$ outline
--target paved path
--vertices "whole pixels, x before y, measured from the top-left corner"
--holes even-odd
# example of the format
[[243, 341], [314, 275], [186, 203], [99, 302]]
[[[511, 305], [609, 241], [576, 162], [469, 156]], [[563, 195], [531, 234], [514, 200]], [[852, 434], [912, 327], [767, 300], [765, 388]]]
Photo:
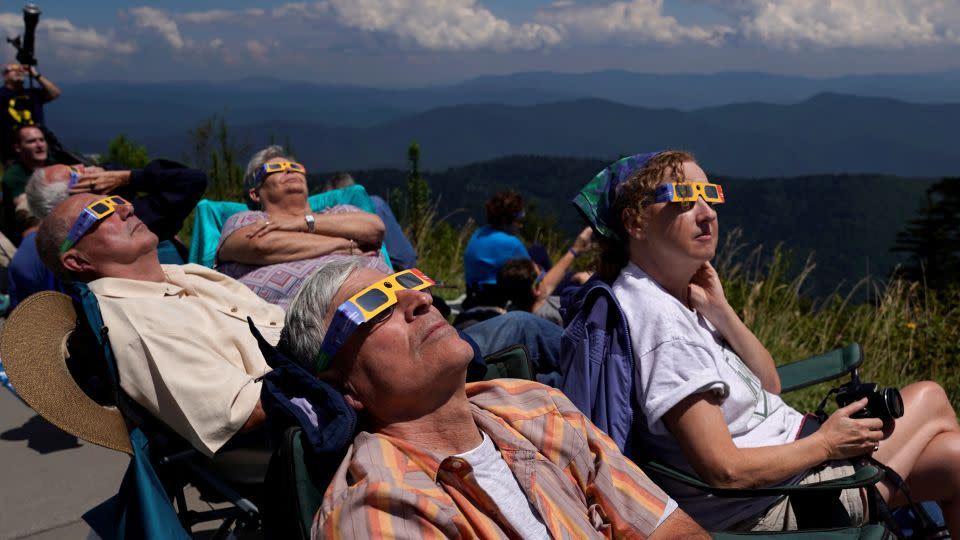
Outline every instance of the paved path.
[[81, 515], [115, 493], [129, 460], [125, 455], [78, 440], [48, 423], [4, 388], [0, 387], [0, 539], [27, 539], [36, 540], [86, 538], [90, 529], [81, 521]]

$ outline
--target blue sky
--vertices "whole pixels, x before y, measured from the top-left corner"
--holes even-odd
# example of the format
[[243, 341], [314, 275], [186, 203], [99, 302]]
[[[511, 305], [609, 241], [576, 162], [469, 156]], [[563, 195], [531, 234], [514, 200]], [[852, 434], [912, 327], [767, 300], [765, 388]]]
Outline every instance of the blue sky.
[[[325, 0], [301, 2], [203, 1], [172, 0], [141, 4], [115, 0], [81, 1], [43, 1], [36, 51], [42, 71], [55, 80], [233, 80], [263, 75], [328, 83], [402, 87], [455, 82], [480, 75], [533, 71], [586, 72], [607, 69], [658, 72], [758, 71], [819, 76], [882, 72], [893, 73], [960, 69], [960, 0]], [[22, 31], [21, 13], [7, 2], [0, 11], [0, 26], [8, 36]], [[11, 60], [13, 48], [5, 47], [2, 54]]]

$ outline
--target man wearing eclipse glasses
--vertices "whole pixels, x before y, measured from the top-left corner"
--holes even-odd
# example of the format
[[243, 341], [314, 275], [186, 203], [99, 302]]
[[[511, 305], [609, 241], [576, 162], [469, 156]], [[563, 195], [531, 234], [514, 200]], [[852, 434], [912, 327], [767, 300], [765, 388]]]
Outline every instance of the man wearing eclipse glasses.
[[705, 532], [615, 447], [611, 440], [585, 418], [561, 393], [535, 382], [505, 379], [465, 384], [465, 372], [474, 352], [432, 305], [427, 289], [434, 282], [416, 268], [389, 275], [370, 268], [364, 258], [346, 257], [328, 264], [309, 277], [288, 310], [280, 346], [300, 364], [340, 390], [347, 404], [359, 412], [361, 429], [331, 482], [314, 522], [312, 538], [338, 537], [348, 530], [350, 537], [430, 538], [435, 537], [528, 538], [708, 538]]
[[[96, 167], [53, 165], [34, 171], [25, 187], [30, 213], [41, 221], [58, 204], [74, 193], [90, 193], [106, 195], [119, 195], [132, 203], [137, 215], [162, 243], [163, 262], [179, 262], [177, 248], [173, 241], [183, 222], [199, 201], [207, 185], [206, 174], [202, 171], [185, 167], [178, 163], [166, 160], [153, 160], [142, 169], [122, 170], [106, 170]], [[63, 290], [62, 286], [43, 265], [37, 252], [35, 236], [31, 233], [25, 236], [10, 266], [9, 274], [11, 302], [12, 307], [30, 295], [41, 290]]]
[[[283, 325], [284, 310], [261, 299], [244, 284], [201, 265], [160, 265], [156, 237], [135, 214], [135, 206], [122, 196], [84, 193], [72, 196], [54, 208], [42, 223], [35, 242], [43, 262], [59, 280], [85, 282], [97, 298], [120, 375], [120, 386], [130, 397], [204, 453], [212, 455], [238, 432], [252, 431], [263, 424], [265, 416], [259, 400], [261, 383], [255, 380], [269, 369], [246, 320], [250, 317], [267, 341], [276, 345]], [[544, 339], [542, 328], [521, 318], [510, 318], [502, 322], [480, 323], [471, 331], [481, 355], [492, 353], [518, 341], [533, 345]], [[559, 330], [545, 338], [559, 341]]]

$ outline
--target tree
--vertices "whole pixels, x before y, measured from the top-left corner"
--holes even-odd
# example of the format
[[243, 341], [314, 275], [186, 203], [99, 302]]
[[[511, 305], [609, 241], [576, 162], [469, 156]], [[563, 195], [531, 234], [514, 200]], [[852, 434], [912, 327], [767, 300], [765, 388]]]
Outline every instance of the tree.
[[113, 139], [109, 144], [107, 153], [98, 161], [102, 164], [109, 163], [126, 167], [132, 169], [143, 168], [149, 161], [149, 157], [145, 147], [126, 138], [125, 134], [120, 134]]
[[909, 253], [910, 261], [900, 270], [904, 276], [915, 281], [924, 281], [930, 288], [942, 290], [960, 283], [960, 178], [945, 178], [926, 189], [927, 205], [897, 236], [897, 243], [893, 251]]
[[408, 148], [408, 155], [409, 169], [405, 193], [398, 189], [390, 192], [390, 202], [395, 214], [399, 215], [399, 220], [414, 247], [418, 249], [425, 232], [430, 228], [429, 224], [433, 221], [435, 208], [431, 200], [431, 189], [426, 180], [422, 177], [420, 169], [420, 145], [414, 141]]
[[239, 201], [243, 201], [243, 184], [244, 166], [238, 159], [249, 152], [249, 145], [239, 145], [230, 134], [224, 116], [215, 114], [205, 120], [195, 128], [188, 132], [193, 144], [193, 155], [190, 161], [192, 166], [208, 172], [208, 186], [205, 196], [209, 199]]

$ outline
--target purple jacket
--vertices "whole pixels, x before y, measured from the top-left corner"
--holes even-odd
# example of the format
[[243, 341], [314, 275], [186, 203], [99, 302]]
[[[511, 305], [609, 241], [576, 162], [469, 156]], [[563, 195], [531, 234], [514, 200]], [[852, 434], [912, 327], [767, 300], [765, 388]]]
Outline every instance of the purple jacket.
[[592, 278], [571, 298], [566, 298], [562, 311], [565, 329], [561, 337], [560, 358], [560, 369], [563, 376], [560, 389], [594, 424], [610, 436], [620, 449], [629, 457], [633, 421], [636, 402], [634, 390], [635, 364], [626, 318], [609, 285], [598, 278]]

